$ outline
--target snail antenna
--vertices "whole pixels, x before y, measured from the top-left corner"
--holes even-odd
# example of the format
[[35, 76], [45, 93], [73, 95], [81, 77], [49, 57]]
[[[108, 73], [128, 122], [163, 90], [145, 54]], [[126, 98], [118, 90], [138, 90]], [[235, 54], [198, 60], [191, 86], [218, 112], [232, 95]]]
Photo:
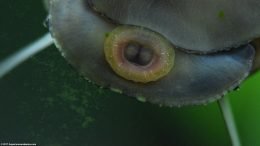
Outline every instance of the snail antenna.
[[50, 33], [47, 33], [41, 37], [37, 40], [28, 45], [23, 48], [20, 49], [20, 51], [18, 51], [6, 59], [0, 62], [0, 79], [13, 69], [23, 62], [28, 59], [32, 56], [43, 50], [52, 44], [53, 44], [53, 41], [51, 36]]
[[238, 132], [236, 126], [234, 118], [232, 111], [232, 109], [229, 101], [228, 96], [226, 96], [224, 97], [218, 101], [219, 107], [221, 111], [223, 118], [225, 122], [226, 126], [227, 129], [233, 146], [241, 146], [241, 145]]

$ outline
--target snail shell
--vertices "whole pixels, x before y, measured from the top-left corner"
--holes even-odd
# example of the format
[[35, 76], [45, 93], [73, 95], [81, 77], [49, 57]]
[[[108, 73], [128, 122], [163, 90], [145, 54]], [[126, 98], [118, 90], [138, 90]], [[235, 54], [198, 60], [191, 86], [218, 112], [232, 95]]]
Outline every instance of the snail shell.
[[253, 72], [255, 72], [259, 70], [260, 68], [260, 38], [257, 39], [252, 42], [252, 43], [256, 50], [256, 55], [255, 56], [253, 68]]
[[160, 33], [170, 40], [174, 45], [184, 49], [183, 50], [201, 53], [218, 52], [216, 51], [227, 50], [232, 47], [236, 47], [246, 43], [260, 36], [260, 0], [162, 0], [86, 0], [92, 8], [113, 20], [119, 23], [124, 24], [134, 25], [147, 27]]

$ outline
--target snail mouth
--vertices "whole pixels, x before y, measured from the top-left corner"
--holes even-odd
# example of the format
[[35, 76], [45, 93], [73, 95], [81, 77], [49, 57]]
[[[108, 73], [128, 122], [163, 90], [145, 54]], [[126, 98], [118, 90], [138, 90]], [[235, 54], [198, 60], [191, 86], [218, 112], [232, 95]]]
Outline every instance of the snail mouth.
[[137, 66], [144, 67], [146, 67], [150, 65], [154, 61], [159, 57], [156, 57], [153, 50], [136, 42], [131, 42], [122, 47], [123, 52], [122, 55], [122, 60], [125, 60]]
[[173, 66], [174, 62], [174, 49], [170, 43], [164, 38], [161, 35], [150, 30], [142, 27], [132, 26], [119, 26], [110, 33], [105, 40], [104, 46], [104, 50], [107, 62], [109, 63], [114, 72], [125, 79], [137, 82], [145, 83], [158, 80], [169, 73]]

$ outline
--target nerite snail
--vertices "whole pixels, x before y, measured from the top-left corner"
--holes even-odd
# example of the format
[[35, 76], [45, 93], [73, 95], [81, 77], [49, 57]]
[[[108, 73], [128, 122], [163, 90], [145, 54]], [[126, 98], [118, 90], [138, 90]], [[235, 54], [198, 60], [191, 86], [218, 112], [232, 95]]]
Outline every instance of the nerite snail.
[[173, 0], [161, 1], [153, 1], [143, 0], [139, 1], [115, 0], [50, 0], [49, 13], [49, 28], [58, 48], [66, 59], [87, 79], [101, 86], [113, 89], [139, 99], [162, 105], [173, 106], [200, 104], [204, 104], [219, 99], [226, 93], [236, 88], [249, 74], [251, 70], [255, 56], [255, 48], [251, 45], [247, 43], [260, 36], [260, 2], [253, 0], [246, 1], [239, 3], [233, 1], [218, 1], [218, 2], [202, 0], [198, 1], [194, 4], [187, 1], [177, 1]]

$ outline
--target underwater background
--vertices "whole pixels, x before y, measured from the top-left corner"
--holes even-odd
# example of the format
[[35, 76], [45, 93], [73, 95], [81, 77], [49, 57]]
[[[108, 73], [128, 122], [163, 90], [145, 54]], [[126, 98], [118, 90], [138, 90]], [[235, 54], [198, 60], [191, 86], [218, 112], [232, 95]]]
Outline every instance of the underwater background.
[[[186, 146], [195, 145], [202, 146], [230, 146], [231, 144], [227, 130], [219, 108], [217, 102], [206, 105], [176, 108], [161, 107], [148, 103], [143, 103], [133, 98], [116, 93], [106, 89], [102, 89], [84, 80], [65, 60], [53, 45], [47, 49], [32, 57], [0, 80], [0, 143], [10, 142], [11, 143], [34, 143], [45, 146], [71, 146], [75, 145], [88, 146], [177, 146], [175, 145]], [[47, 29], [43, 26], [43, 22], [47, 14], [40, 0], [4, 0], [0, 2], [0, 61], [15, 52], [20, 48], [38, 38], [47, 32]], [[246, 146], [258, 146], [260, 143], [260, 72], [250, 77], [242, 84], [240, 89], [229, 94], [242, 144]]]

